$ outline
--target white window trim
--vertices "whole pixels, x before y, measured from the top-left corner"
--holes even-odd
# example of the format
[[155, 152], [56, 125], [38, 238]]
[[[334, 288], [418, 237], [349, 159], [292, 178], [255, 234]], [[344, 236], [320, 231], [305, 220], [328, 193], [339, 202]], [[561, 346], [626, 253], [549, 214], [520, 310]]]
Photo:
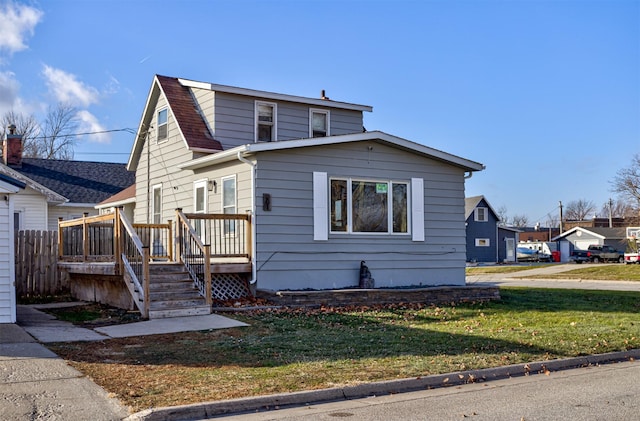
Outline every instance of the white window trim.
[[[474, 209], [474, 220], [477, 222], [488, 222], [488, 208], [486, 207], [478, 207]], [[484, 211], [484, 218], [482, 219], [479, 218], [479, 209], [483, 209]]]
[[[193, 213], [207, 213], [208, 207], [208, 179], [203, 179], [194, 181], [193, 186], [194, 190], [193, 191]], [[204, 209], [200, 211], [197, 210], [197, 202], [196, 204], [197, 196], [196, 192], [198, 188], [203, 188], [204, 192]]]
[[[490, 239], [488, 238], [475, 238], [475, 246], [478, 247], [490, 247]], [[484, 242], [487, 244], [482, 244], [480, 243]]]
[[[412, 235], [413, 227], [412, 228], [413, 211], [407, 213], [407, 232], [393, 232], [393, 207], [392, 184], [405, 184], [407, 187], [407, 210], [412, 209], [412, 183], [407, 181], [360, 178], [356, 177], [330, 177], [325, 188], [327, 189], [332, 180], [339, 180], [347, 182], [347, 231], [331, 231], [330, 216], [328, 209], [330, 205], [330, 199], [327, 192], [327, 213], [328, 229], [331, 234], [340, 235], [361, 235], [368, 236], [372, 235], [377, 236], [383, 235], [404, 236]], [[354, 232], [352, 224], [352, 180], [359, 182], [380, 183], [387, 183], [388, 187], [387, 199], [388, 219], [387, 225], [388, 229], [387, 232]]]
[[309, 113], [309, 138], [313, 138], [313, 114], [325, 114], [326, 116], [326, 136], [330, 136], [331, 135], [330, 128], [330, 111], [328, 110], [314, 108], [310, 108]]
[[258, 141], [259, 112], [259, 105], [267, 105], [273, 107], [272, 137], [271, 141], [278, 141], [277, 132], [277, 120], [278, 122], [277, 113], [277, 103], [256, 100], [254, 106], [254, 142], [257, 143]]
[[224, 183], [226, 180], [233, 179], [234, 181], [235, 188], [234, 193], [234, 207], [236, 210], [235, 214], [236, 213], [238, 212], [238, 206], [237, 202], [238, 196], [237, 190], [238, 190], [237, 178], [235, 174], [234, 175], [223, 177], [221, 179], [221, 204], [220, 202], [221, 209], [221, 213], [224, 213], [225, 208], [224, 201]]
[[156, 184], [151, 187], [150, 195], [151, 194], [150, 206], [151, 210], [150, 219], [149, 223], [153, 224], [154, 223], [155, 223], [154, 217], [156, 213], [155, 204], [155, 191], [158, 190], [160, 191], [160, 221], [162, 221], [162, 204], [163, 200], [162, 195], [162, 184]]
[[313, 203], [314, 241], [327, 241], [330, 223], [330, 216], [329, 209], [330, 203], [328, 187], [329, 185], [328, 177], [326, 172], [313, 172]]
[[[168, 107], [165, 107], [158, 109], [156, 115], [156, 143], [163, 143], [167, 141], [168, 141], [169, 136], [168, 135], [168, 126], [169, 116]], [[162, 124], [164, 126], [166, 126], [166, 137], [160, 139], [159, 134], [161, 124], [158, 121], [159, 114], [163, 111], [166, 111], [167, 115], [167, 119], [166, 123]]]

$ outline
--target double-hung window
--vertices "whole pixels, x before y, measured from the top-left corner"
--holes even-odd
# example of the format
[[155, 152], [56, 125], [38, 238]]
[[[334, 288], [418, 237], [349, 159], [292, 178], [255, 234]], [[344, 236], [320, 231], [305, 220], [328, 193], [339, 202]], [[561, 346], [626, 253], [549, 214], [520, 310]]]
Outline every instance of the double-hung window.
[[157, 118], [157, 141], [160, 142], [168, 138], [168, 108], [163, 109], [158, 111]]
[[[236, 179], [235, 175], [228, 177], [222, 178], [222, 212], [225, 214], [237, 214], [237, 202]], [[236, 228], [235, 225], [235, 221], [225, 220], [224, 231], [225, 235], [235, 235]]]
[[328, 110], [310, 109], [310, 126], [309, 137], [325, 137], [330, 135], [329, 127], [330, 115]]
[[335, 233], [372, 233], [409, 234], [408, 196], [409, 192], [409, 182], [381, 180], [360, 180], [348, 178], [331, 178], [330, 183], [330, 232]]
[[255, 106], [255, 121], [256, 125], [255, 134], [255, 138], [256, 142], [270, 142], [276, 140], [277, 127], [276, 123], [277, 119], [277, 104], [264, 102], [256, 101]]
[[[205, 214], [207, 211], [207, 190], [208, 180], [205, 179], [194, 182], [194, 213], [199, 214]], [[206, 227], [204, 219], [200, 219], [195, 223], [194, 228], [197, 234], [206, 242]]]
[[152, 204], [151, 215], [152, 213], [151, 222], [153, 224], [160, 224], [162, 217], [162, 186], [163, 185], [159, 184], [152, 187]]
[[475, 221], [480, 222], [487, 222], [488, 220], [488, 208], [484, 207], [477, 207], [474, 212], [475, 212]]

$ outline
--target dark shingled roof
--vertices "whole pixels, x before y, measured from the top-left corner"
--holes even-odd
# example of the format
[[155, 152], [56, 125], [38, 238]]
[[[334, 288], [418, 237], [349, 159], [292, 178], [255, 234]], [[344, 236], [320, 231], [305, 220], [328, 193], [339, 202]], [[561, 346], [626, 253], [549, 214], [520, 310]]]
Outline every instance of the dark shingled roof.
[[222, 152], [223, 148], [219, 141], [213, 139], [203, 118], [196, 107], [194, 100], [188, 87], [181, 85], [177, 78], [156, 75], [175, 119], [183, 134], [185, 140], [190, 148], [204, 149]]
[[18, 172], [68, 199], [71, 203], [98, 203], [135, 183], [135, 173], [126, 170], [126, 164], [116, 163], [58, 160], [31, 158], [22, 158], [22, 168], [12, 167]]

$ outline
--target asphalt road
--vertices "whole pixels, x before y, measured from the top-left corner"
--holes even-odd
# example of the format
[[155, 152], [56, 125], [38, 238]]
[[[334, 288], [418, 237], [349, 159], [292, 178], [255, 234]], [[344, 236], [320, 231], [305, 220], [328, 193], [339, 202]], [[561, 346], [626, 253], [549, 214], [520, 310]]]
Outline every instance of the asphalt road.
[[338, 420], [399, 421], [426, 420], [523, 421], [571, 420], [575, 421], [596, 420], [640, 420], [640, 363], [633, 361], [555, 372], [548, 375], [540, 374], [448, 388], [436, 389], [388, 396], [368, 398], [223, 417], [226, 420], [260, 421], [273, 420]]

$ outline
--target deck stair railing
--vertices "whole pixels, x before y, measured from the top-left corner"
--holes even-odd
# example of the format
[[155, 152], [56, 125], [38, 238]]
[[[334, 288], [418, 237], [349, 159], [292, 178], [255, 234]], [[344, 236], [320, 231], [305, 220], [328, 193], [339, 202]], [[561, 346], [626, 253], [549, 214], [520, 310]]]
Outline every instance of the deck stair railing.
[[176, 209], [177, 233], [177, 256], [187, 269], [193, 281], [200, 293], [205, 298], [207, 306], [212, 304], [212, 295], [211, 272], [210, 246], [204, 243], [196, 231], [190, 224], [186, 216], [181, 209]]
[[150, 247], [142, 242], [135, 229], [122, 212], [116, 210], [116, 214], [118, 222], [116, 225], [117, 230], [116, 237], [118, 240], [118, 259], [126, 285], [134, 299], [133, 301], [143, 317], [148, 318], [150, 307], [150, 271], [149, 267], [150, 263]]
[[241, 258], [250, 259], [251, 253], [251, 219], [250, 214], [215, 214], [187, 213], [182, 215], [189, 221], [191, 226], [204, 244], [209, 244], [211, 248], [211, 255], [215, 258]]

